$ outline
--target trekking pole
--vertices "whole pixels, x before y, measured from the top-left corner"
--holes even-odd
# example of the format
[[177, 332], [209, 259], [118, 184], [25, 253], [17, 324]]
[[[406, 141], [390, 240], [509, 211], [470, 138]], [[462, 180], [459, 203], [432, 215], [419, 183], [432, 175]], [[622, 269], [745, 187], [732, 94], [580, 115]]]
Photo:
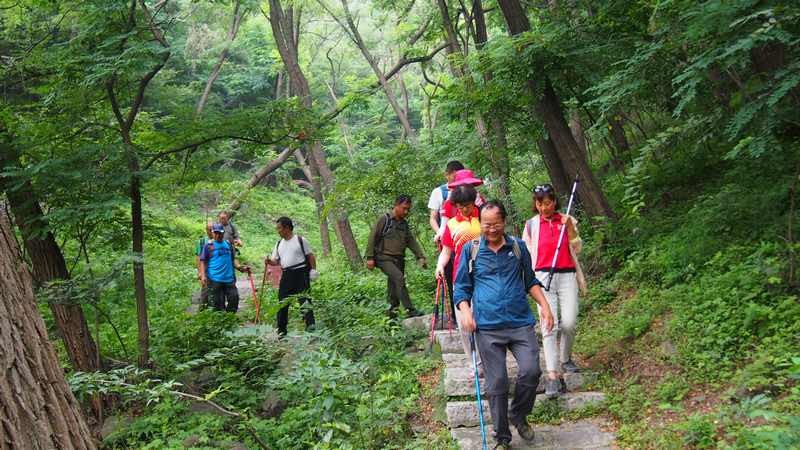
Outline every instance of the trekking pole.
[[[567, 224], [564, 224], [561, 229], [557, 243], [556, 251], [555, 251], [545, 287], [545, 291], [549, 292], [555, 269], [557, 259], [562, 243], [567, 226]], [[567, 209], [565, 214], [569, 216], [577, 187], [579, 182], [579, 174], [576, 174], [568, 203]]]
[[[252, 293], [255, 310], [255, 316], [254, 323], [258, 324], [260, 321], [260, 302], [258, 298], [256, 289], [254, 283], [253, 275], [252, 274], [252, 270], [248, 271], [248, 272], [251, 289], [251, 293]], [[262, 286], [263, 288], [263, 283]]]
[[452, 335], [453, 325], [453, 321], [454, 311], [451, 310], [450, 296], [446, 284], [445, 285], [443, 291], [443, 302], [446, 310], [446, 314], [448, 322], [448, 330], [450, 335]]
[[479, 421], [481, 433], [483, 450], [487, 450], [487, 443], [485, 426], [483, 416], [483, 409], [481, 396], [480, 392], [481, 392], [478, 369], [477, 363], [475, 338], [474, 333], [470, 333], [470, 345], [474, 375], [476, 393], [478, 408]]
[[434, 311], [431, 318], [431, 326], [429, 336], [429, 342], [432, 347], [435, 335], [435, 328], [436, 320], [438, 315], [439, 301], [439, 295], [442, 282], [442, 278], [437, 278], [437, 284], [435, 292], [434, 305]]

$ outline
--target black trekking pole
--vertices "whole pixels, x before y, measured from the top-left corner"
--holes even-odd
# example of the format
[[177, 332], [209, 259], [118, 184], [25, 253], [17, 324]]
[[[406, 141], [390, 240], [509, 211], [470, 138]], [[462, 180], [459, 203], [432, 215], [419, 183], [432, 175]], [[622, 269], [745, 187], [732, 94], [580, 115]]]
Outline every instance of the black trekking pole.
[[[564, 224], [561, 229], [557, 243], [556, 251], [555, 251], [545, 287], [545, 291], [549, 292], [555, 269], [557, 259], [562, 243], [567, 226], [567, 224]], [[579, 182], [579, 174], [576, 174], [568, 203], [567, 209], [565, 214], [569, 216], [577, 187]]]

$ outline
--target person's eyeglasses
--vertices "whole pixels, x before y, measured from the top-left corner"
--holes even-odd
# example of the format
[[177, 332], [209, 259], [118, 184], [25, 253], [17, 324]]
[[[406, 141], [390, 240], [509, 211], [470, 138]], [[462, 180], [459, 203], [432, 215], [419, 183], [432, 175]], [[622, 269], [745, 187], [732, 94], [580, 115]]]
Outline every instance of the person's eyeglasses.
[[554, 192], [553, 186], [549, 184], [546, 184], [542, 185], [537, 185], [534, 189], [534, 194], [546, 194]]
[[488, 230], [497, 231], [501, 230], [504, 228], [504, 224], [494, 224], [488, 225], [490, 224], [481, 224], [481, 229], [488, 231]]

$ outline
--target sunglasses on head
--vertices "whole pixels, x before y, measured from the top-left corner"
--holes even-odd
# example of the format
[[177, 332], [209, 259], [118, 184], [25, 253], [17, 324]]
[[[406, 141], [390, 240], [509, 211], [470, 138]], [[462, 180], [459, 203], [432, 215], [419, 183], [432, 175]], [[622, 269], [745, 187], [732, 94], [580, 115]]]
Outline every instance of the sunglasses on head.
[[539, 195], [553, 193], [554, 189], [552, 185], [548, 184], [543, 184], [545, 185], [537, 185], [534, 189], [534, 191], [533, 191], [535, 195]]

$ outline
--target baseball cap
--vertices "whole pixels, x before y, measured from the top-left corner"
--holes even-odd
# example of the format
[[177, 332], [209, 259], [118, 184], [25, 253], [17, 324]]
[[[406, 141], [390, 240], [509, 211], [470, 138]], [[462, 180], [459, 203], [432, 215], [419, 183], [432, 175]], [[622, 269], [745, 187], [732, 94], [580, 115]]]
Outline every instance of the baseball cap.
[[222, 224], [216, 223], [212, 225], [212, 232], [215, 232], [224, 233], [224, 227]]

